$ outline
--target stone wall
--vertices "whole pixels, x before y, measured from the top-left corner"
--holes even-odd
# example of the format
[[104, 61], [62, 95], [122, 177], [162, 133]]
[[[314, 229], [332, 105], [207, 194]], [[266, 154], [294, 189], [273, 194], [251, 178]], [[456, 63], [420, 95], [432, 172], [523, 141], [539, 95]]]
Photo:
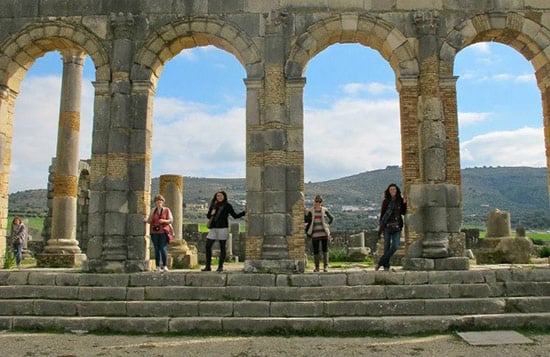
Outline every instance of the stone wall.
[[[445, 220], [445, 227], [438, 225], [437, 212], [461, 211], [460, 169], [455, 77], [453, 71], [455, 56], [462, 49], [476, 42], [496, 41], [514, 48], [532, 63], [541, 93], [546, 151], [550, 161], [550, 3], [545, 0], [480, 1], [474, 0], [340, 0], [322, 1], [300, 0], [158, 0], [140, 1], [108, 0], [3, 0], [0, 12], [0, 134], [0, 234], [5, 236], [14, 108], [22, 80], [34, 61], [49, 51], [61, 51], [65, 59], [73, 57], [72, 67], [77, 68], [83, 56], [89, 56], [95, 67], [94, 121], [89, 178], [88, 240], [86, 270], [100, 272], [143, 271], [149, 268], [148, 246], [144, 244], [145, 228], [141, 221], [148, 211], [151, 193], [152, 111], [156, 87], [164, 65], [184, 49], [212, 45], [231, 53], [242, 65], [246, 74], [246, 124], [247, 236], [244, 241], [246, 271], [303, 271], [305, 246], [303, 227], [303, 89], [307, 79], [303, 77], [308, 62], [324, 49], [336, 43], [357, 43], [378, 51], [394, 71], [400, 104], [404, 193], [408, 195], [413, 185], [422, 193], [411, 200], [411, 213], [420, 224], [406, 226], [408, 247], [416, 241], [423, 242], [417, 252], [421, 257], [438, 260], [421, 267], [438, 267], [451, 254], [446, 241], [458, 234], [457, 219]], [[59, 152], [67, 159], [74, 157], [75, 149], [70, 144], [77, 134], [78, 104], [68, 92], [60, 100], [65, 107], [59, 121], [65, 131], [57, 137]], [[438, 199], [436, 209], [432, 209], [429, 199], [430, 192], [438, 191], [438, 184], [459, 195], [450, 201]], [[56, 248], [56, 254], [64, 254], [66, 246], [79, 253], [69, 231], [63, 245]], [[73, 181], [76, 173], [69, 170], [60, 175], [58, 189], [64, 188], [60, 180]], [[64, 81], [76, 89], [79, 78], [75, 69]], [[58, 196], [58, 204], [73, 205], [71, 200]], [[58, 227], [66, 223], [58, 214]]]

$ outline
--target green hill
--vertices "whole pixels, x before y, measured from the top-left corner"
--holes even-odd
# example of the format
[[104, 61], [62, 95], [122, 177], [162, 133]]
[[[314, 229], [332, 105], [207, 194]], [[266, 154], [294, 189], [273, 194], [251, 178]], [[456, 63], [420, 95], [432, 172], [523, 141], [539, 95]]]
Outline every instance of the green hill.
[[[514, 167], [485, 167], [462, 169], [463, 218], [465, 225], [483, 226], [488, 212], [494, 207], [510, 212], [513, 226], [522, 225], [528, 229], [550, 229], [550, 209], [546, 168]], [[323, 194], [326, 204], [336, 217], [333, 228], [337, 230], [346, 230], [369, 229], [376, 226], [376, 217], [384, 190], [391, 181], [401, 186], [401, 167], [390, 166], [385, 169], [375, 170], [333, 180], [315, 183], [306, 183], [306, 199], [310, 205], [315, 194]], [[225, 179], [184, 177], [184, 205], [190, 203], [208, 203], [216, 190], [223, 189], [228, 193], [230, 201], [235, 203], [236, 209], [241, 209], [239, 202], [246, 200], [245, 179]], [[43, 215], [46, 211], [46, 190], [28, 190], [9, 195], [10, 214], [19, 214], [24, 216]], [[204, 215], [184, 210], [184, 220], [189, 221], [204, 221]], [[152, 183], [153, 195], [158, 192], [158, 177]]]

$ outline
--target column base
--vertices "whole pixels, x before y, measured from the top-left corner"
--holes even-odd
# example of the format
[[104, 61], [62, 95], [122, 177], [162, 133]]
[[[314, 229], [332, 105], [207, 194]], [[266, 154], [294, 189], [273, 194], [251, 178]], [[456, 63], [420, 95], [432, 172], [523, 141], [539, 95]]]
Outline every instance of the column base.
[[305, 269], [305, 260], [245, 260], [244, 265], [244, 271], [247, 273], [304, 273]]
[[85, 254], [60, 254], [46, 253], [42, 253], [37, 255], [36, 261], [37, 267], [63, 268], [70, 268], [81, 267], [83, 262], [87, 259]]
[[411, 258], [405, 257], [402, 261], [403, 270], [419, 271], [434, 270], [442, 271], [449, 270], [469, 270], [469, 259], [466, 257], [431, 258]]

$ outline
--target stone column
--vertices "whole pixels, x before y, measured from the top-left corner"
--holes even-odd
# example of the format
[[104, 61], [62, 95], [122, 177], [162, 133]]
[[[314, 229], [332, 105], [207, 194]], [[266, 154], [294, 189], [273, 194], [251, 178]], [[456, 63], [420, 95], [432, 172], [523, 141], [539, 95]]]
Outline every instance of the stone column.
[[[541, 91], [542, 101], [543, 128], [544, 132], [545, 152], [546, 156], [547, 168], [548, 188], [549, 196], [548, 198], [550, 203], [550, 78], [542, 75], [540, 76], [537, 75], [537, 78], [548, 78], [547, 80], [538, 84]], [[539, 71], [546, 71], [546, 73], [550, 73], [550, 64], [547, 64], [543, 69], [539, 69]]]
[[247, 173], [248, 233], [246, 248], [245, 272], [303, 272], [305, 268], [304, 253], [296, 254], [296, 247], [304, 243], [296, 243], [298, 230], [294, 225], [293, 206], [302, 205], [302, 226], [303, 228], [303, 205], [300, 194], [303, 180], [303, 170], [302, 119], [301, 113], [294, 118], [299, 124], [291, 122], [290, 103], [296, 103], [301, 108], [301, 91], [292, 92], [289, 86], [290, 80], [285, 77], [285, 53], [279, 49], [284, 48], [285, 32], [290, 29], [286, 14], [273, 11], [267, 15], [265, 24], [264, 69], [264, 80], [247, 79]]
[[[7, 87], [0, 85], [0, 237], [5, 237], [8, 235], [7, 228], [9, 175], [11, 162], [11, 150], [13, 130], [14, 106], [16, 94]], [[6, 249], [6, 239], [0, 239], [0, 256], [4, 256]]]
[[77, 50], [66, 50], [62, 52], [63, 58], [63, 72], [56, 159], [55, 164], [53, 208], [52, 217], [52, 237], [48, 241], [43, 254], [39, 258], [37, 264], [41, 266], [64, 266], [73, 267], [82, 262], [85, 257], [81, 252], [76, 239], [76, 223], [79, 168], [79, 156], [80, 114], [82, 79], [83, 66], [85, 54]]
[[440, 92], [444, 110], [445, 117], [446, 147], [446, 180], [448, 183], [457, 185], [460, 192], [461, 184], [460, 159], [460, 147], [458, 127], [457, 102], [456, 85], [458, 77], [454, 76], [446, 76], [439, 79], [440, 87]]
[[443, 93], [440, 88], [441, 82], [441, 71], [438, 53], [439, 48], [437, 35], [439, 23], [438, 11], [418, 11], [413, 15], [418, 35], [420, 73], [419, 82], [418, 112], [419, 142], [419, 157], [420, 179], [418, 183], [413, 183], [405, 194], [408, 198], [407, 230], [415, 233], [418, 238], [407, 248], [407, 258], [403, 260], [403, 268], [411, 270], [455, 270], [468, 269], [470, 263], [466, 257], [451, 257], [450, 240], [460, 238], [460, 226], [462, 222], [462, 214], [460, 194], [456, 184], [448, 183], [449, 179], [447, 169], [448, 159], [447, 155], [449, 143], [447, 137]]
[[183, 210], [183, 176], [179, 175], [160, 175], [160, 192], [165, 198], [165, 205], [171, 209], [173, 217], [174, 241], [168, 246], [169, 260], [169, 265], [173, 268], [191, 268], [198, 265], [198, 255], [196, 250], [191, 249], [183, 238], [182, 232]]

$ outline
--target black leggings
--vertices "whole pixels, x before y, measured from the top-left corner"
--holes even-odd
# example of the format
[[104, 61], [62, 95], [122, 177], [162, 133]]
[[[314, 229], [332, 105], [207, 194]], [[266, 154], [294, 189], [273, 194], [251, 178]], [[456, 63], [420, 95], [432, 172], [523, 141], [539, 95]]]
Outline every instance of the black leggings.
[[[212, 249], [213, 245], [216, 240], [213, 239], [206, 239], [206, 266], [209, 267], [211, 266], [212, 253]], [[223, 267], [223, 262], [225, 261], [226, 253], [226, 244], [227, 240], [217, 240], [219, 242], [220, 248], [219, 263], [217, 264], [221, 267]]]
[[322, 244], [322, 249], [323, 253], [327, 253], [328, 251], [328, 239], [312, 239], [312, 243], [313, 251], [315, 255], [319, 254], [319, 245]]

